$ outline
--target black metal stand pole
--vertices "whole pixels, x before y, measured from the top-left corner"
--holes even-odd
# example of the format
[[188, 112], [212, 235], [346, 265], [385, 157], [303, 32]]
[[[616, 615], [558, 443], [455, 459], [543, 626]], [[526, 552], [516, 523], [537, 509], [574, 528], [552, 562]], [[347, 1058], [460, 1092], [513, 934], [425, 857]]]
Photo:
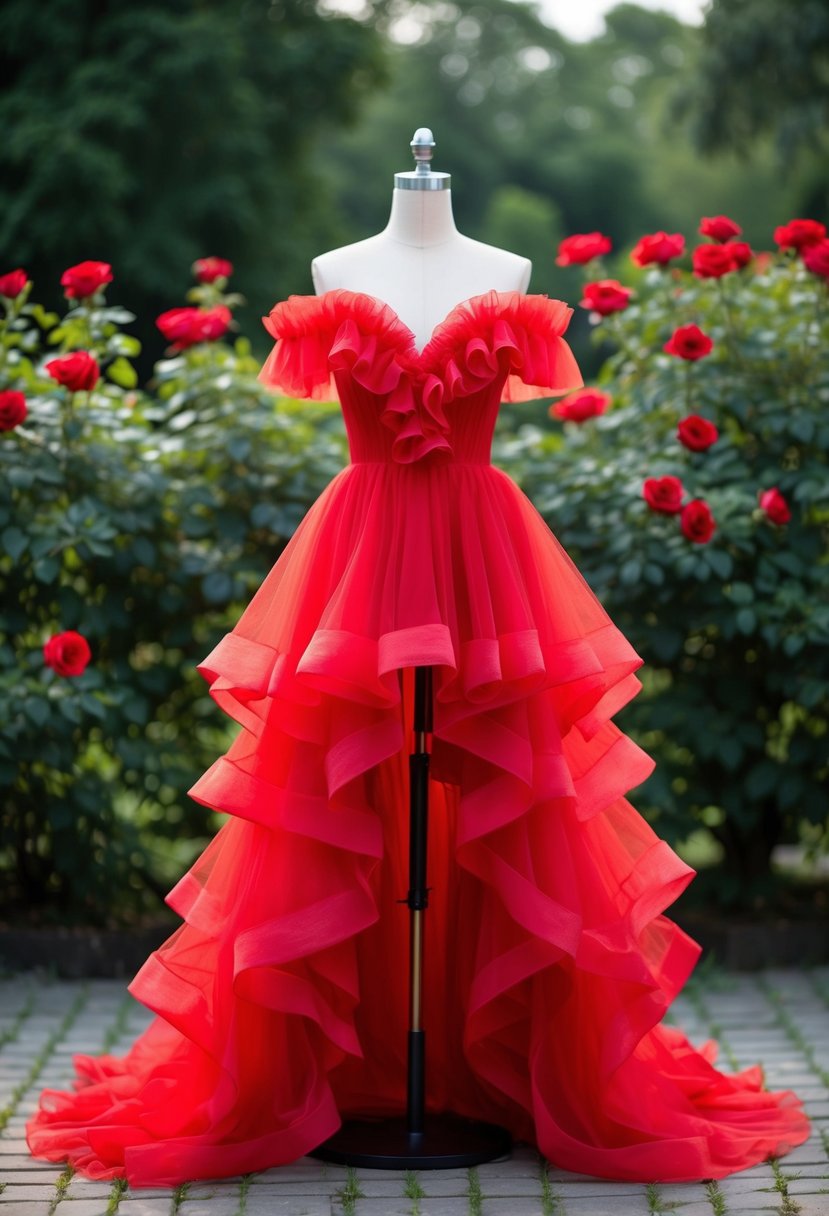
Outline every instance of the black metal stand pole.
[[429, 889], [426, 885], [429, 763], [428, 736], [432, 730], [432, 667], [415, 667], [414, 714], [414, 748], [409, 758], [410, 782], [410, 830], [409, 891], [405, 901], [410, 910], [410, 1014], [407, 1062], [407, 1110], [405, 1118], [361, 1116], [344, 1121], [339, 1130], [309, 1155], [336, 1163], [373, 1168], [406, 1169], [410, 1168], [433, 1169], [469, 1166], [510, 1155], [511, 1137], [505, 1128], [445, 1112], [425, 1116], [426, 1043], [422, 1017], [424, 932]]
[[411, 1134], [423, 1132], [425, 1095], [425, 1033], [421, 1018], [424, 932], [424, 915], [428, 905], [428, 889], [426, 885], [429, 757], [427, 738], [432, 729], [432, 684], [430, 667], [417, 667], [415, 673], [414, 714], [415, 747], [409, 758], [410, 772], [410, 828], [409, 889], [407, 902], [411, 912], [410, 923], [410, 1022], [408, 1036], [408, 1094], [407, 1107], [408, 1129]]

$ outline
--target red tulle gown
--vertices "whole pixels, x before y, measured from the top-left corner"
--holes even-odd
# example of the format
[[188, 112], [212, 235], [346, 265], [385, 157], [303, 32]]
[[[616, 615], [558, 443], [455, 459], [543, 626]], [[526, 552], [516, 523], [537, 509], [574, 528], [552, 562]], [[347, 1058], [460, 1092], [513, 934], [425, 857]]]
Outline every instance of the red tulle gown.
[[489, 459], [498, 402], [531, 399], [580, 386], [580, 372], [563, 338], [572, 310], [547, 296], [489, 292], [455, 307], [419, 353], [413, 334], [388, 305], [364, 293], [339, 290], [280, 302], [265, 321], [276, 342], [259, 378], [290, 395], [341, 401], [352, 459], [319, 496], [236, 625], [198, 666], [216, 703], [242, 727], [231, 746], [188, 791], [196, 800], [231, 816], [167, 900], [185, 922], [140, 969], [129, 990], [158, 1015], [123, 1058], [77, 1056], [74, 1092], [45, 1091], [27, 1130], [31, 1152], [100, 1179], [124, 1175], [136, 1186], [241, 1174], [293, 1161], [333, 1134], [345, 1114], [405, 1110], [408, 942], [408, 763], [413, 666], [434, 668], [426, 966], [427, 1107], [500, 1122], [564, 1169], [619, 1179], [666, 1181], [718, 1178], [803, 1142], [810, 1128], [794, 1093], [765, 1091], [757, 1066], [731, 1076], [714, 1068], [715, 1043], [695, 1049], [681, 1032], [659, 1022], [699, 957], [700, 947], [662, 913], [695, 875], [623, 797], [650, 773], [653, 763], [610, 719], [638, 691], [640, 659], [611, 621], [527, 497]]

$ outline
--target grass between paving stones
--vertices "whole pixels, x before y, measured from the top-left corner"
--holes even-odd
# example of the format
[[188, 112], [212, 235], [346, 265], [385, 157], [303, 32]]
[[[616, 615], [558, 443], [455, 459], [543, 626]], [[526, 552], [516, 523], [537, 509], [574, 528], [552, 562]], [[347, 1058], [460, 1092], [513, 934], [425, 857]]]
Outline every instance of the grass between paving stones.
[[404, 1176], [404, 1196], [413, 1200], [413, 1204], [411, 1210], [411, 1216], [421, 1216], [421, 1210], [419, 1200], [426, 1197], [426, 1193], [422, 1188], [417, 1171], [411, 1170], [406, 1170]]
[[19, 1035], [20, 1030], [23, 1024], [31, 1015], [34, 1009], [35, 1002], [33, 991], [29, 990], [26, 1001], [20, 1011], [16, 1014], [11, 1026], [0, 1034], [0, 1050], [8, 1044], [15, 1041]]
[[482, 1190], [478, 1171], [476, 1167], [469, 1167], [467, 1171], [468, 1187], [467, 1191], [468, 1209], [470, 1216], [482, 1216], [482, 1205], [484, 1196]]
[[250, 1186], [255, 1175], [254, 1173], [250, 1173], [243, 1176], [240, 1183], [239, 1194], [239, 1201], [237, 1209], [236, 1216], [245, 1216], [247, 1200], [247, 1196]]
[[115, 1178], [108, 1199], [106, 1210], [106, 1216], [114, 1216], [117, 1210], [122, 1196], [129, 1186], [126, 1178]]
[[554, 1190], [549, 1175], [547, 1162], [541, 1159], [540, 1166], [540, 1176], [542, 1192], [541, 1203], [543, 1216], [563, 1216], [564, 1209], [561, 1197]]
[[75, 1172], [73, 1165], [68, 1162], [55, 1184], [55, 1193], [51, 1199], [48, 1212], [48, 1216], [52, 1216], [57, 1206], [65, 1198], [66, 1192], [73, 1177]]
[[788, 1181], [793, 1181], [801, 1175], [795, 1173], [787, 1178], [783, 1173], [777, 1158], [769, 1156], [768, 1161], [774, 1174], [775, 1184], [774, 1189], [781, 1195], [782, 1201], [779, 1211], [780, 1216], [796, 1216], [801, 1210], [800, 1206], [788, 1192]]
[[761, 972], [755, 978], [755, 983], [772, 1006], [775, 1014], [775, 1024], [781, 1027], [789, 1040], [804, 1056], [813, 1072], [819, 1077], [824, 1086], [829, 1087], [829, 1071], [821, 1066], [815, 1055], [814, 1048], [803, 1035], [783, 1003], [782, 995], [779, 990], [773, 987]]
[[357, 1199], [365, 1197], [365, 1193], [361, 1190], [356, 1170], [353, 1166], [348, 1166], [346, 1183], [334, 1193], [334, 1198], [340, 1199], [343, 1209], [344, 1216], [355, 1216]]
[[714, 1216], [726, 1216], [727, 1211], [725, 1197], [720, 1189], [717, 1180], [709, 1180], [705, 1185], [706, 1195], [711, 1205]]
[[69, 1030], [89, 1000], [89, 985], [84, 985], [75, 998], [70, 1008], [55, 1031], [51, 1034], [35, 1058], [29, 1071], [13, 1090], [9, 1102], [0, 1111], [0, 1134], [4, 1130], [16, 1110], [19, 1103], [29, 1088], [37, 1079], [54, 1049]]
[[654, 1216], [662, 1216], [663, 1213], [673, 1212], [682, 1205], [682, 1201], [670, 1200], [663, 1199], [659, 1190], [658, 1184], [652, 1182], [646, 1185], [646, 1197], [648, 1205], [648, 1213]]
[[175, 1188], [172, 1199], [172, 1212], [173, 1216], [178, 1213], [182, 1203], [186, 1200], [189, 1189], [192, 1184], [186, 1181]]

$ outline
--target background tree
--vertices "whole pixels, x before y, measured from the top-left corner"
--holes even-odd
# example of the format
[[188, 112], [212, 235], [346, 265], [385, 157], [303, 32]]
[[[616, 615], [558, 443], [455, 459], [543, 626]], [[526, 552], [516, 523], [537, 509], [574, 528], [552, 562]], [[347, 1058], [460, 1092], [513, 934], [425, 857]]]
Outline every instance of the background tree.
[[713, 0], [708, 8], [693, 71], [680, 87], [676, 112], [690, 117], [693, 143], [706, 153], [730, 150], [745, 157], [770, 144], [796, 191], [795, 213], [825, 216], [829, 202], [829, 170], [827, 166], [827, 132], [829, 128], [829, 3], [825, 0], [804, 0], [795, 7], [786, 0]]
[[[208, 253], [230, 258], [256, 319], [282, 293], [307, 280], [310, 254], [328, 241], [331, 201], [320, 178], [309, 168], [309, 150], [318, 131], [352, 120], [363, 95], [382, 81], [380, 41], [371, 28], [341, 15], [322, 15], [313, 0], [283, 0], [281, 4], [185, 1], [180, 3], [56, 0], [32, 7], [26, 0], [11, 0], [0, 8], [0, 127], [0, 257], [11, 265], [25, 265], [52, 306], [60, 303], [55, 268], [91, 257], [112, 263], [129, 292], [123, 303], [142, 317], [141, 337], [150, 338], [152, 319], [176, 293], [184, 267]], [[156, 334], [149, 353], [160, 351]]]

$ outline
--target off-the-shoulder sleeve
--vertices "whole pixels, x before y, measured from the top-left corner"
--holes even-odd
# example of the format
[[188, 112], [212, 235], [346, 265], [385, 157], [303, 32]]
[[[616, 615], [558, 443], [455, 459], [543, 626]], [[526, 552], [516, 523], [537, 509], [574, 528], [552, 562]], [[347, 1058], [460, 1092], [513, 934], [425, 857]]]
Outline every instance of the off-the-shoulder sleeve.
[[290, 396], [320, 400], [338, 400], [334, 374], [337, 370], [348, 367], [355, 379], [374, 392], [390, 391], [398, 380], [413, 337], [388, 306], [368, 296], [344, 290], [335, 290], [321, 296], [293, 295], [275, 305], [267, 317], [262, 318], [264, 326], [276, 342], [257, 377], [261, 382]]
[[563, 336], [574, 311], [563, 302], [540, 295], [491, 291], [460, 304], [436, 330], [423, 355], [428, 364], [441, 369], [448, 399], [470, 395], [499, 375], [506, 373], [501, 394], [502, 401], [515, 402], [564, 393], [583, 386], [583, 379], [573, 353]]

